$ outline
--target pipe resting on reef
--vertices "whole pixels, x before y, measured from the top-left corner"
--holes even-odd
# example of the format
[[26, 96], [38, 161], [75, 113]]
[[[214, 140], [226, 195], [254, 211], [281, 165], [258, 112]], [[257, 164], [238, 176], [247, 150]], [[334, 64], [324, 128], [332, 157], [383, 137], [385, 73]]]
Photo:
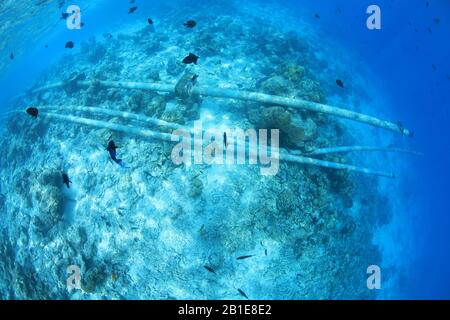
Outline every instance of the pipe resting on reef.
[[[158, 132], [153, 131], [145, 128], [129, 125], [125, 125], [75, 116], [58, 114], [49, 112], [40, 112], [40, 115], [48, 118], [84, 125], [101, 129], [108, 129], [134, 135], [145, 138], [160, 140], [169, 142], [173, 142], [171, 134]], [[340, 170], [345, 170], [383, 177], [394, 178], [395, 176], [393, 173], [381, 171], [377, 171], [365, 168], [344, 164], [310, 158], [302, 156], [298, 156], [290, 154], [283, 150], [280, 153], [280, 159], [286, 161], [295, 163], [304, 164]]]
[[38, 109], [41, 110], [60, 110], [65, 109], [65, 110], [86, 112], [96, 114], [102, 114], [111, 116], [116, 117], [120, 117], [126, 120], [134, 120], [142, 122], [147, 124], [151, 124], [156, 126], [160, 126], [176, 130], [180, 129], [190, 131], [186, 127], [179, 124], [158, 119], [153, 117], [149, 117], [141, 114], [137, 114], [129, 112], [109, 109], [95, 107], [85, 106], [66, 106], [48, 105], [43, 106], [39, 106]]
[[[375, 117], [349, 110], [332, 106], [299, 99], [288, 98], [284, 97], [240, 90], [229, 89], [208, 87], [193, 87], [187, 94], [200, 95], [221, 98], [225, 98], [256, 102], [260, 103], [287, 107], [321, 113], [351, 120], [399, 133], [406, 136], [411, 136], [412, 134], [408, 129], [404, 128], [401, 124], [379, 119]], [[104, 87], [111, 88], [137, 89], [150, 91], [176, 93], [175, 86], [168, 84], [117, 81], [84, 81], [60, 82], [34, 89], [29, 92], [34, 93], [65, 86], [68, 82], [80, 87], [88, 87], [93, 84], [97, 84]]]
[[[134, 120], [153, 125], [169, 128], [175, 130], [181, 129], [192, 133], [194, 130], [185, 126], [175, 123], [162, 120], [156, 118], [134, 113], [123, 111], [87, 106], [79, 106], [65, 105], [63, 106], [53, 105], [38, 106], [38, 110], [66, 110], [86, 112], [97, 114], [101, 114], [116, 117], [120, 117], [126, 120]], [[321, 155], [362, 151], [370, 151], [391, 152], [404, 153], [419, 156], [423, 156], [423, 153], [406, 149], [394, 147], [354, 146], [340, 146], [338, 147], [333, 147], [321, 148], [305, 153], [295, 150], [285, 150], [288, 154], [304, 156]]]
[[420, 152], [401, 148], [393, 147], [356, 146], [341, 146], [337, 147], [332, 147], [316, 149], [310, 152], [305, 153], [291, 152], [293, 154], [302, 154], [310, 156], [313, 155], [321, 155], [341, 153], [358, 152], [370, 151], [391, 152], [402, 153], [414, 155], [419, 156], [423, 156], [424, 154]]
[[161, 140], [166, 141], [171, 141], [171, 134], [165, 133], [156, 132], [145, 128], [137, 127], [129, 125], [124, 125], [103, 121], [80, 117], [68, 115], [63, 115], [54, 113], [46, 112], [40, 112], [40, 116], [44, 116], [50, 118], [79, 124], [94, 127], [101, 129], [109, 129], [115, 131], [126, 133], [146, 138]]

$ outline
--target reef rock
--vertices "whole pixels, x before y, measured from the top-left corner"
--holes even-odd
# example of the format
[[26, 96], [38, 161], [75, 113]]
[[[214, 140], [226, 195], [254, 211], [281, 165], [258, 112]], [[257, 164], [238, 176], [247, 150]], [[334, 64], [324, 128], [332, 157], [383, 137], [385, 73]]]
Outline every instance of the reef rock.
[[312, 141], [316, 139], [318, 135], [318, 129], [316, 124], [311, 118], [303, 119], [297, 115], [292, 117], [291, 125], [288, 131], [289, 136], [291, 143], [296, 144], [298, 140], [307, 141]]
[[147, 93], [148, 92], [139, 92], [132, 95], [128, 103], [129, 108], [131, 112], [140, 113], [144, 113], [152, 104], [152, 95]]
[[300, 81], [300, 83], [298, 87], [298, 91], [297, 95], [301, 98], [306, 100], [315, 102], [319, 103], [323, 103], [325, 99], [319, 83], [311, 79], [307, 78]]
[[99, 62], [105, 55], [106, 54], [106, 50], [104, 46], [100, 43], [97, 42], [94, 37], [92, 37], [86, 42], [82, 42], [81, 45], [81, 53], [85, 56], [88, 61], [94, 64]]
[[35, 216], [34, 223], [35, 227], [42, 233], [46, 233], [62, 219], [64, 206], [64, 198], [60, 190], [53, 186], [42, 188], [34, 193], [34, 197], [37, 204], [38, 202], [38, 209], [39, 211], [37, 216]]
[[283, 191], [278, 197], [276, 201], [276, 205], [279, 212], [286, 215], [286, 214], [290, 214], [294, 212], [296, 207], [297, 198], [293, 193], [288, 191]]
[[62, 219], [63, 215], [65, 199], [61, 190], [62, 182], [61, 173], [57, 170], [48, 169], [42, 172], [36, 179], [37, 183], [32, 186], [31, 192], [34, 203], [38, 203], [38, 210], [37, 214], [34, 218], [34, 224], [41, 233], [46, 233]]
[[179, 109], [172, 109], [164, 111], [164, 112], [161, 117], [161, 119], [168, 122], [172, 122], [180, 124], [184, 124], [185, 123], [183, 115], [183, 112]]
[[284, 67], [282, 73], [283, 71], [283, 76], [290, 81], [296, 82], [301, 80], [304, 76], [306, 73], [305, 67], [292, 63], [285, 66]]
[[81, 288], [86, 292], [88, 293], [92, 293], [106, 282], [108, 275], [106, 268], [102, 265], [101, 265], [94, 267], [86, 271], [85, 275], [82, 278], [81, 284]]
[[261, 85], [264, 92], [269, 94], [278, 95], [285, 95], [288, 93], [289, 89], [289, 83], [283, 77], [279, 76], [274, 76], [264, 81]]
[[257, 108], [250, 111], [248, 115], [250, 122], [256, 125], [257, 128], [264, 129], [280, 129], [280, 139], [282, 144], [294, 145], [302, 147], [306, 141], [311, 141], [316, 139], [318, 133], [317, 126], [311, 119], [303, 120], [298, 114], [293, 114], [284, 108], [282, 107], [275, 106], [273, 107], [265, 108], [261, 110]]
[[192, 180], [189, 192], [189, 197], [195, 198], [201, 195], [203, 188], [203, 184], [201, 180], [197, 177]]

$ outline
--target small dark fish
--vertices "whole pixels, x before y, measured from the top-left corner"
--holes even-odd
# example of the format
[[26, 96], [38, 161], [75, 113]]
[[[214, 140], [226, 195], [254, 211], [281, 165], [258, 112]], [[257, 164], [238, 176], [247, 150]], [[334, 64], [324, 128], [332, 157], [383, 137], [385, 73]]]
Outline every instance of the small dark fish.
[[341, 14], [342, 12], [343, 11], [339, 8], [337, 8], [335, 12], [338, 14]]
[[85, 26], [85, 23], [83, 22], [81, 22], [80, 25], [81, 28]]
[[134, 4], [135, 2], [135, 0], [130, 0], [129, 2], [130, 4]]
[[437, 68], [435, 64], [432, 64], [432, 67], [433, 71], [437, 71]]
[[313, 16], [315, 16], [315, 18], [320, 19], [320, 15], [317, 13]]
[[427, 29], [430, 34], [432, 34], [432, 30], [430, 27], [428, 28]]
[[448, 73], [447, 76], [447, 78], [450, 82], [450, 75]]
[[45, 46], [45, 48], [48, 48], [49, 47], [47, 43]]
[[336, 83], [339, 87], [344, 88], [344, 84], [343, 81], [338, 79], [337, 81], [336, 79]]
[[14, 55], [12, 52], [10, 55], [10, 59], [13, 60], [14, 59]]
[[188, 56], [184, 58], [182, 62], [185, 64], [190, 64], [192, 63], [197, 64], [197, 62], [199, 58], [199, 57], [194, 54], [190, 53], [189, 54]]
[[267, 256], [267, 249], [265, 249], [265, 256]]
[[192, 20], [188, 20], [185, 24], [184, 22], [184, 26], [186, 26], [188, 28], [193, 28], [197, 25], [196, 21]]
[[33, 107], [29, 107], [26, 111], [29, 115], [32, 115], [30, 116], [36, 119], [38, 115], [39, 111], [37, 108]]
[[227, 147], [227, 135], [225, 131], [223, 134], [223, 140], [225, 148]]
[[61, 19], [65, 20], [69, 17], [69, 13], [62, 13], [61, 15]]
[[241, 260], [253, 257], [253, 255], [244, 255], [246, 256], [241, 256], [237, 258], [237, 260]]
[[153, 24], [153, 20], [150, 18], [148, 18], [147, 22], [148, 20], [148, 24], [152, 25]]
[[191, 82], [196, 82], [196, 80], [197, 80], [199, 76], [198, 75], [194, 75], [191, 80], [193, 81]]
[[70, 41], [66, 43], [65, 48], [67, 48], [71, 49], [75, 46], [74, 45], [73, 41]]
[[216, 274], [215, 270], [210, 267], [205, 265], [204, 268], [208, 271], [214, 274]]
[[66, 188], [70, 189], [70, 183], [72, 183], [69, 178], [67, 174], [66, 173], [62, 173], [63, 183], [68, 187]]
[[434, 20], [435, 23], [438, 24], [440, 23], [440, 18], [438, 17], [437, 16]]
[[238, 288], [239, 289], [237, 289], [240, 294], [247, 299], [249, 299], [245, 292]]
[[109, 152], [111, 159], [122, 167], [124, 166], [122, 159], [117, 159], [116, 154], [116, 149], [118, 148], [113, 140], [110, 140], [108, 144], [108, 145], [105, 150]]
[[134, 7], [129, 8], [128, 14], [134, 13], [137, 9], [139, 7], [136, 6]]
[[426, 7], [428, 8], [430, 3], [429, 2], [428, 0], [426, 3]]

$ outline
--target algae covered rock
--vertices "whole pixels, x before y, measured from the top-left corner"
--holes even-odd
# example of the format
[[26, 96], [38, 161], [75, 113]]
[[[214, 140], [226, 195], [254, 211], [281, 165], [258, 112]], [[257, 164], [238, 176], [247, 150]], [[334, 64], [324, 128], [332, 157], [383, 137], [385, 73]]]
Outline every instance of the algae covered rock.
[[293, 120], [289, 127], [286, 131], [289, 136], [291, 144], [297, 144], [298, 142], [309, 141], [315, 140], [318, 136], [318, 128], [316, 124], [313, 120], [309, 118], [307, 119], [303, 119], [297, 116], [292, 118]]
[[201, 180], [197, 177], [193, 179], [191, 183], [189, 193], [189, 197], [194, 198], [195, 198], [201, 195], [203, 188], [203, 184]]
[[45, 233], [55, 226], [62, 218], [64, 212], [65, 198], [61, 190], [62, 182], [61, 173], [55, 169], [46, 169], [36, 179], [36, 183], [31, 188], [31, 193], [29, 189], [27, 193], [31, 194], [34, 201], [38, 207], [38, 211], [34, 219], [34, 225], [40, 233]]
[[61, 183], [61, 173], [56, 170], [45, 170], [39, 175], [38, 179], [37, 179], [40, 185], [45, 186], [53, 186], [58, 187]]
[[88, 269], [84, 275], [82, 275], [81, 282], [81, 289], [88, 293], [93, 293], [100, 287], [105, 283], [108, 278], [108, 273], [105, 266], [101, 265]]
[[300, 81], [298, 88], [297, 86], [298, 92], [298, 96], [303, 99], [310, 101], [319, 103], [323, 103], [325, 99], [325, 95], [322, 91], [319, 83], [311, 79], [307, 78]]
[[97, 43], [97, 44], [91, 47], [86, 56], [87, 59], [92, 63], [98, 63], [106, 54], [106, 48], [102, 45]]
[[276, 201], [276, 206], [280, 213], [285, 214], [290, 214], [294, 212], [296, 208], [297, 197], [291, 192], [287, 190], [286, 190], [279, 195]]
[[268, 79], [261, 84], [262, 88], [265, 93], [276, 95], [285, 95], [288, 93], [289, 89], [289, 84], [287, 80], [280, 76], [275, 76]]
[[152, 95], [145, 92], [139, 92], [132, 95], [128, 103], [131, 112], [143, 113], [152, 103]]
[[64, 202], [64, 198], [60, 190], [57, 187], [51, 186], [50, 187], [44, 188], [38, 197], [41, 199], [38, 204], [39, 212], [39, 218], [45, 227], [49, 229], [54, 226], [57, 222], [61, 220], [63, 213]]
[[162, 114], [161, 119], [165, 121], [174, 123], [183, 124], [185, 123], [184, 117], [182, 111], [179, 109], [169, 109], [171, 110], [167, 110]]
[[293, 63], [286, 65], [283, 69], [283, 76], [290, 81], [296, 82], [301, 80], [305, 75], [306, 73], [306, 69], [302, 66], [298, 65], [294, 63]]
[[94, 79], [90, 84], [86, 92], [84, 103], [87, 105], [97, 105], [102, 103], [106, 100], [108, 100], [107, 94], [105, 89], [97, 79]]
[[275, 106], [273, 107], [263, 108], [262, 110], [258, 108], [256, 109], [252, 109], [249, 113], [249, 120], [253, 123], [259, 128], [272, 129], [281, 129], [291, 123], [291, 114], [284, 108]]
[[280, 129], [280, 139], [282, 144], [303, 146], [304, 142], [313, 140], [317, 138], [318, 132], [317, 126], [313, 120], [309, 119], [304, 120], [299, 116], [290, 112], [282, 107], [277, 106], [261, 109], [254, 109], [250, 111], [248, 115], [250, 122], [254, 123], [258, 129]]
[[147, 74], [147, 79], [155, 81], [159, 81], [161, 80], [159, 71], [156, 69], [151, 69], [153, 70], [149, 70], [149, 72]]
[[100, 43], [96, 41], [95, 37], [91, 37], [87, 42], [82, 42], [80, 46], [81, 48], [81, 52], [86, 58], [89, 62], [94, 63], [98, 63], [105, 55], [106, 54], [106, 50], [104, 46]]
[[4, 194], [0, 193], [0, 212], [4, 212], [6, 201], [6, 196]]
[[152, 99], [151, 104], [149, 105], [147, 109], [149, 114], [154, 115], [160, 116], [163, 112], [165, 109], [167, 102], [165, 97], [161, 95], [155, 95]]

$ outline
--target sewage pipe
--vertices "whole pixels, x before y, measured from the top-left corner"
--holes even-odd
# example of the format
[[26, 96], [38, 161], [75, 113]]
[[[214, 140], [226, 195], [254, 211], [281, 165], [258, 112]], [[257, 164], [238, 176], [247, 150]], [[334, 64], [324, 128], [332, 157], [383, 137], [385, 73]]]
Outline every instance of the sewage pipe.
[[[172, 134], [156, 132], [145, 128], [131, 126], [127, 126], [119, 124], [79, 117], [75, 116], [65, 115], [47, 112], [40, 112], [40, 115], [45, 117], [63, 121], [70, 122], [102, 129], [109, 129], [115, 131], [121, 132], [147, 138], [172, 142]], [[285, 161], [322, 167], [341, 170], [346, 170], [356, 172], [384, 177], [394, 178], [396, 176], [393, 173], [373, 170], [345, 164], [336, 163], [328, 161], [314, 159], [302, 156], [297, 156], [289, 154], [285, 152], [280, 152], [280, 159]]]

